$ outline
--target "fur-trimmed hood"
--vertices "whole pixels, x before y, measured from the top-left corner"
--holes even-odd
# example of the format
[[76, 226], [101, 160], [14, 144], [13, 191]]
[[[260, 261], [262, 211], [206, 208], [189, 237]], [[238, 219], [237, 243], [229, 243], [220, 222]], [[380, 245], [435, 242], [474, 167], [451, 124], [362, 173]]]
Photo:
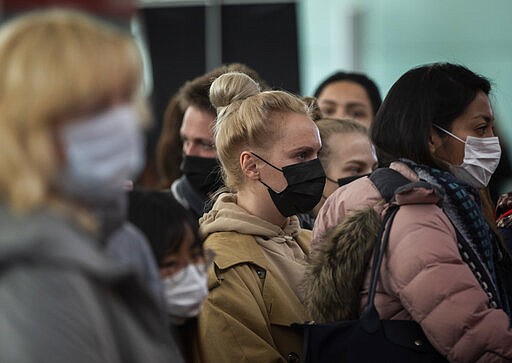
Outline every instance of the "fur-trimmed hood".
[[310, 264], [305, 273], [304, 284], [305, 304], [308, 311], [316, 322], [327, 322], [331, 321], [355, 319], [359, 316], [360, 302], [360, 294], [372, 253], [374, 242], [380, 227], [380, 218], [377, 212], [372, 208], [366, 208], [352, 214], [341, 223], [333, 228], [327, 233], [323, 243], [312, 252]]
[[[310, 264], [306, 271], [304, 282], [305, 306], [316, 322], [357, 319], [360, 314], [361, 306], [361, 293], [363, 292], [373, 251], [375, 239], [381, 226], [381, 219], [387, 206], [376, 188], [374, 194], [365, 196], [357, 209], [351, 210], [346, 213], [339, 223], [327, 229], [321, 239], [317, 241], [310, 258]], [[442, 199], [441, 191], [426, 183], [418, 183], [417, 178], [412, 178], [411, 183], [401, 188], [394, 202], [401, 205], [410, 204], [438, 204]], [[353, 188], [348, 188], [347, 192], [352, 189], [360, 192], [362, 183], [371, 184], [362, 188], [375, 187], [367, 177], [363, 180], [354, 182]]]

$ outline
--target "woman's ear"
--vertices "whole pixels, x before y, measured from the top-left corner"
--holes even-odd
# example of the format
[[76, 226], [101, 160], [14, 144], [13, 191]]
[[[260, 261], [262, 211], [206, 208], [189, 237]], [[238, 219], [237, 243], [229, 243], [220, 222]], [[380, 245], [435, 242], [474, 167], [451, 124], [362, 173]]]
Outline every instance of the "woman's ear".
[[429, 150], [431, 154], [435, 154], [438, 149], [442, 144], [442, 140], [440, 136], [438, 134], [434, 127], [431, 127], [430, 130], [428, 146], [429, 144]]
[[259, 180], [260, 178], [259, 170], [258, 165], [256, 159], [251, 153], [247, 151], [243, 151], [240, 155], [240, 164], [242, 172], [246, 178], [253, 180]]

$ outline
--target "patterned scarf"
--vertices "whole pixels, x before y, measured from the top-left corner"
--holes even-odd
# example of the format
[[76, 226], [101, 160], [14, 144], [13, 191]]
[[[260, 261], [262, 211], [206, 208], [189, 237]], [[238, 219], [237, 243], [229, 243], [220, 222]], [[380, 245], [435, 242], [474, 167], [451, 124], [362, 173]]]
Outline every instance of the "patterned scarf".
[[500, 196], [497, 203], [496, 212], [497, 217], [498, 215], [497, 224], [497, 228], [512, 228], [512, 193], [508, 193]]
[[512, 228], [512, 210], [510, 210], [505, 214], [501, 215], [499, 219], [497, 219], [497, 227], [500, 228]]
[[[404, 163], [417, 173], [420, 178], [430, 183], [441, 187], [445, 193], [445, 197], [443, 201], [443, 210], [462, 236], [469, 244], [472, 249], [480, 260], [482, 265], [485, 269], [485, 273], [489, 275], [493, 284], [493, 290], [497, 293], [500, 298], [501, 302], [507, 305], [507, 299], [502, 289], [497, 288], [499, 286], [495, 264], [495, 258], [497, 251], [497, 242], [493, 232], [483, 216], [481, 202], [477, 190], [458, 179], [451, 173], [424, 165], [417, 164], [407, 159], [399, 160]], [[508, 310], [508, 306], [504, 309]]]

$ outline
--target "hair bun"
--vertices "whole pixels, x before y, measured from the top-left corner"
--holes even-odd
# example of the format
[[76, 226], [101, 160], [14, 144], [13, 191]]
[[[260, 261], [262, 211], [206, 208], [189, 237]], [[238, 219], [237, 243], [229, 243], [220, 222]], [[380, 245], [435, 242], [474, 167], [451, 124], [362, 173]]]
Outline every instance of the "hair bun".
[[253, 79], [244, 73], [236, 72], [229, 72], [218, 77], [211, 85], [209, 95], [210, 101], [214, 107], [219, 108], [225, 107], [236, 101], [244, 100], [249, 97], [260, 93], [260, 87]]

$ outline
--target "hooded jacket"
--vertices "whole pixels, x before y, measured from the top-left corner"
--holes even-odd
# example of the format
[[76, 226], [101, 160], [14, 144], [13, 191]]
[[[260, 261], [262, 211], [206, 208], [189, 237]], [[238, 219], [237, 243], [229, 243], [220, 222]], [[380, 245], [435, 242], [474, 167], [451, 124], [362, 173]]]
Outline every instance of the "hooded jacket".
[[[293, 323], [307, 321], [308, 317], [296, 290], [289, 283], [290, 279], [299, 282], [302, 278], [302, 273], [286, 277], [287, 266], [279, 264], [284, 255], [279, 252], [280, 247], [297, 254], [297, 265], [289, 255], [287, 264], [293, 266], [298, 271], [303, 271], [311, 237], [310, 231], [300, 230], [297, 217], [291, 217], [285, 227], [281, 228], [248, 213], [236, 204], [236, 195], [224, 194], [218, 198], [211, 211], [203, 216], [200, 221], [202, 233], [206, 236], [205, 247], [213, 250], [216, 254], [214, 265], [209, 269], [208, 284], [210, 292], [199, 317], [200, 335], [204, 356], [208, 362], [299, 362], [302, 352], [302, 336], [289, 325]], [[278, 257], [272, 261], [268, 257], [269, 250]]]
[[170, 189], [171, 193], [176, 200], [194, 216], [194, 218], [199, 219], [203, 215], [208, 198], [206, 195], [203, 195], [193, 188], [186, 176], [182, 175], [180, 178], [175, 180], [172, 184]]
[[23, 216], [13, 215], [5, 206], [0, 206], [0, 337], [0, 361], [24, 363], [38, 362], [59, 363], [69, 362], [82, 363], [182, 362], [181, 356], [167, 329], [164, 316], [130, 268], [109, 258], [92, 237], [65, 217], [44, 209]]
[[[512, 361], [512, 332], [509, 328], [509, 318], [503, 310], [491, 308], [486, 294], [468, 266], [463, 260], [458, 250], [456, 233], [452, 224], [442, 209], [442, 201], [434, 190], [417, 188], [397, 196], [397, 201], [401, 206], [392, 225], [387, 249], [379, 275], [375, 305], [381, 319], [414, 320], [418, 322], [435, 348], [452, 362], [501, 362]], [[336, 230], [325, 233], [339, 223], [353, 223], [356, 214], [371, 206], [378, 215], [382, 215], [383, 206], [377, 202], [381, 199], [377, 189], [368, 178], [363, 178], [340, 188], [328, 199], [317, 217], [314, 229], [314, 249], [321, 253], [331, 251], [336, 255], [330, 259], [313, 258], [312, 269], [325, 270], [314, 286], [320, 290], [335, 289], [346, 281], [357, 277], [358, 270], [348, 267], [341, 271], [337, 267], [340, 262], [347, 266], [355, 266], [365, 262], [367, 267], [359, 286], [352, 286], [340, 300], [349, 304], [359, 300], [359, 313], [366, 303], [369, 283], [367, 256], [356, 248], [344, 250], [337, 248]], [[354, 309], [349, 307], [340, 308], [332, 303], [336, 299], [326, 294], [319, 297], [310, 291], [309, 304], [314, 303], [314, 295], [321, 308], [319, 314], [340, 319], [353, 318]], [[418, 176], [403, 163], [394, 163], [390, 166], [412, 181], [418, 181]], [[369, 217], [367, 227], [376, 227]], [[366, 233], [371, 237], [375, 230]], [[326, 264], [322, 269], [318, 263]]]

